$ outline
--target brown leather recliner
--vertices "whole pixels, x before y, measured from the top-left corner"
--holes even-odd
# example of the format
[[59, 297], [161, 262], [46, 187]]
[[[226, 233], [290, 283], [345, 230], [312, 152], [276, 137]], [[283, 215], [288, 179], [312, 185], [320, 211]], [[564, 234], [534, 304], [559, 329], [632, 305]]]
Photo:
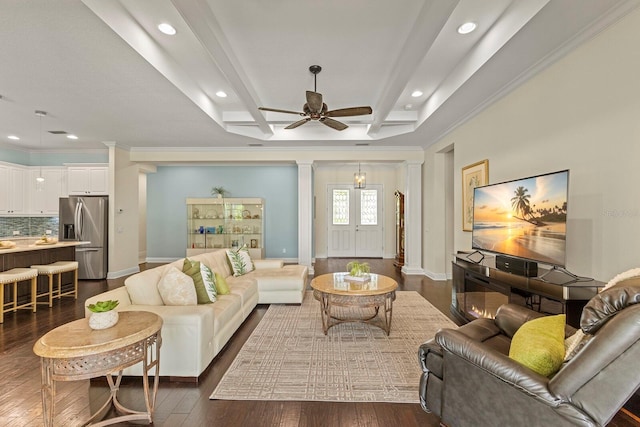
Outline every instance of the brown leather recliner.
[[[445, 329], [438, 332], [434, 338], [419, 347], [419, 360], [423, 370], [419, 391], [421, 404], [424, 410], [439, 415], [442, 423], [451, 427], [478, 426], [605, 426], [640, 386], [638, 363], [640, 359], [640, 278], [620, 282], [591, 299], [582, 311], [581, 329], [591, 337], [572, 359], [564, 363], [560, 370], [550, 378], [538, 374], [508, 357], [511, 339], [519, 327], [527, 321], [543, 314], [510, 303], [500, 307], [495, 319], [477, 319], [457, 329]], [[576, 331], [567, 325], [566, 337]]]

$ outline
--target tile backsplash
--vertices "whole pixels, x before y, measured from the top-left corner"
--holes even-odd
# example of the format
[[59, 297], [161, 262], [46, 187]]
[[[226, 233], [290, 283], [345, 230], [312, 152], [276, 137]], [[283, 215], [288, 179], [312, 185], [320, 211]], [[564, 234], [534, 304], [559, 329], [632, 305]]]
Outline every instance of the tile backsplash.
[[0, 217], [0, 237], [13, 237], [13, 231], [19, 231], [21, 236], [32, 236], [36, 237], [44, 234], [46, 230], [50, 230], [53, 236], [58, 236], [58, 231], [59, 217]]

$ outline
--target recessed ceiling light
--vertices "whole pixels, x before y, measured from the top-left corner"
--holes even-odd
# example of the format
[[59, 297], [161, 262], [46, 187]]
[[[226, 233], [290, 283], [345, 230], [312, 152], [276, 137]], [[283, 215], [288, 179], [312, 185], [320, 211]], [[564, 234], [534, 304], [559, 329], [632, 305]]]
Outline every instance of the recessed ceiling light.
[[68, 134], [67, 137], [68, 139], [77, 140], [78, 138], [79, 137], [73, 134]]
[[222, 91], [218, 91], [216, 92], [216, 96], [217, 96], [221, 98], [226, 98], [227, 96], [226, 92]]
[[477, 25], [476, 23], [472, 22], [467, 22], [463, 24], [462, 24], [457, 30], [459, 34], [466, 34], [470, 33], [476, 29]]
[[10, 135], [9, 134], [8, 139], [15, 140], [20, 140], [20, 138], [18, 136], [14, 135]]
[[419, 97], [423, 95], [423, 92], [418, 90], [417, 90], [413, 92], [412, 92], [411, 96], [414, 97]]
[[158, 29], [163, 33], [167, 35], [175, 35], [177, 31], [176, 30], [173, 26], [167, 23], [162, 23], [158, 25]]

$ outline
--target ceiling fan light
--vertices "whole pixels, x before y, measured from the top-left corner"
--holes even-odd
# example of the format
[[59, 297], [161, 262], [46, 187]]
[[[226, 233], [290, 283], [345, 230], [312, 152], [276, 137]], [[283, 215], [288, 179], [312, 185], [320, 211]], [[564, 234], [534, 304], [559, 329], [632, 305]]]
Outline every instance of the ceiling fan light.
[[459, 26], [457, 30], [458, 33], [463, 35], [468, 34], [472, 32], [477, 28], [477, 24], [474, 22], [466, 22]]
[[163, 33], [167, 35], [175, 35], [177, 32], [175, 28], [171, 25], [167, 23], [160, 23], [157, 28]]

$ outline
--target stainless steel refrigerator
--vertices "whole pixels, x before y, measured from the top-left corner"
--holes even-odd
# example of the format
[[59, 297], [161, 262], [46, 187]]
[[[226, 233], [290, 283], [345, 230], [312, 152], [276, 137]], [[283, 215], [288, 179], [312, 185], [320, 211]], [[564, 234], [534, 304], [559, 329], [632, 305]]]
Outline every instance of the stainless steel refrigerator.
[[76, 259], [79, 264], [78, 279], [103, 279], [107, 277], [108, 263], [108, 196], [71, 196], [59, 199], [59, 241], [85, 241], [90, 243], [76, 247]]

